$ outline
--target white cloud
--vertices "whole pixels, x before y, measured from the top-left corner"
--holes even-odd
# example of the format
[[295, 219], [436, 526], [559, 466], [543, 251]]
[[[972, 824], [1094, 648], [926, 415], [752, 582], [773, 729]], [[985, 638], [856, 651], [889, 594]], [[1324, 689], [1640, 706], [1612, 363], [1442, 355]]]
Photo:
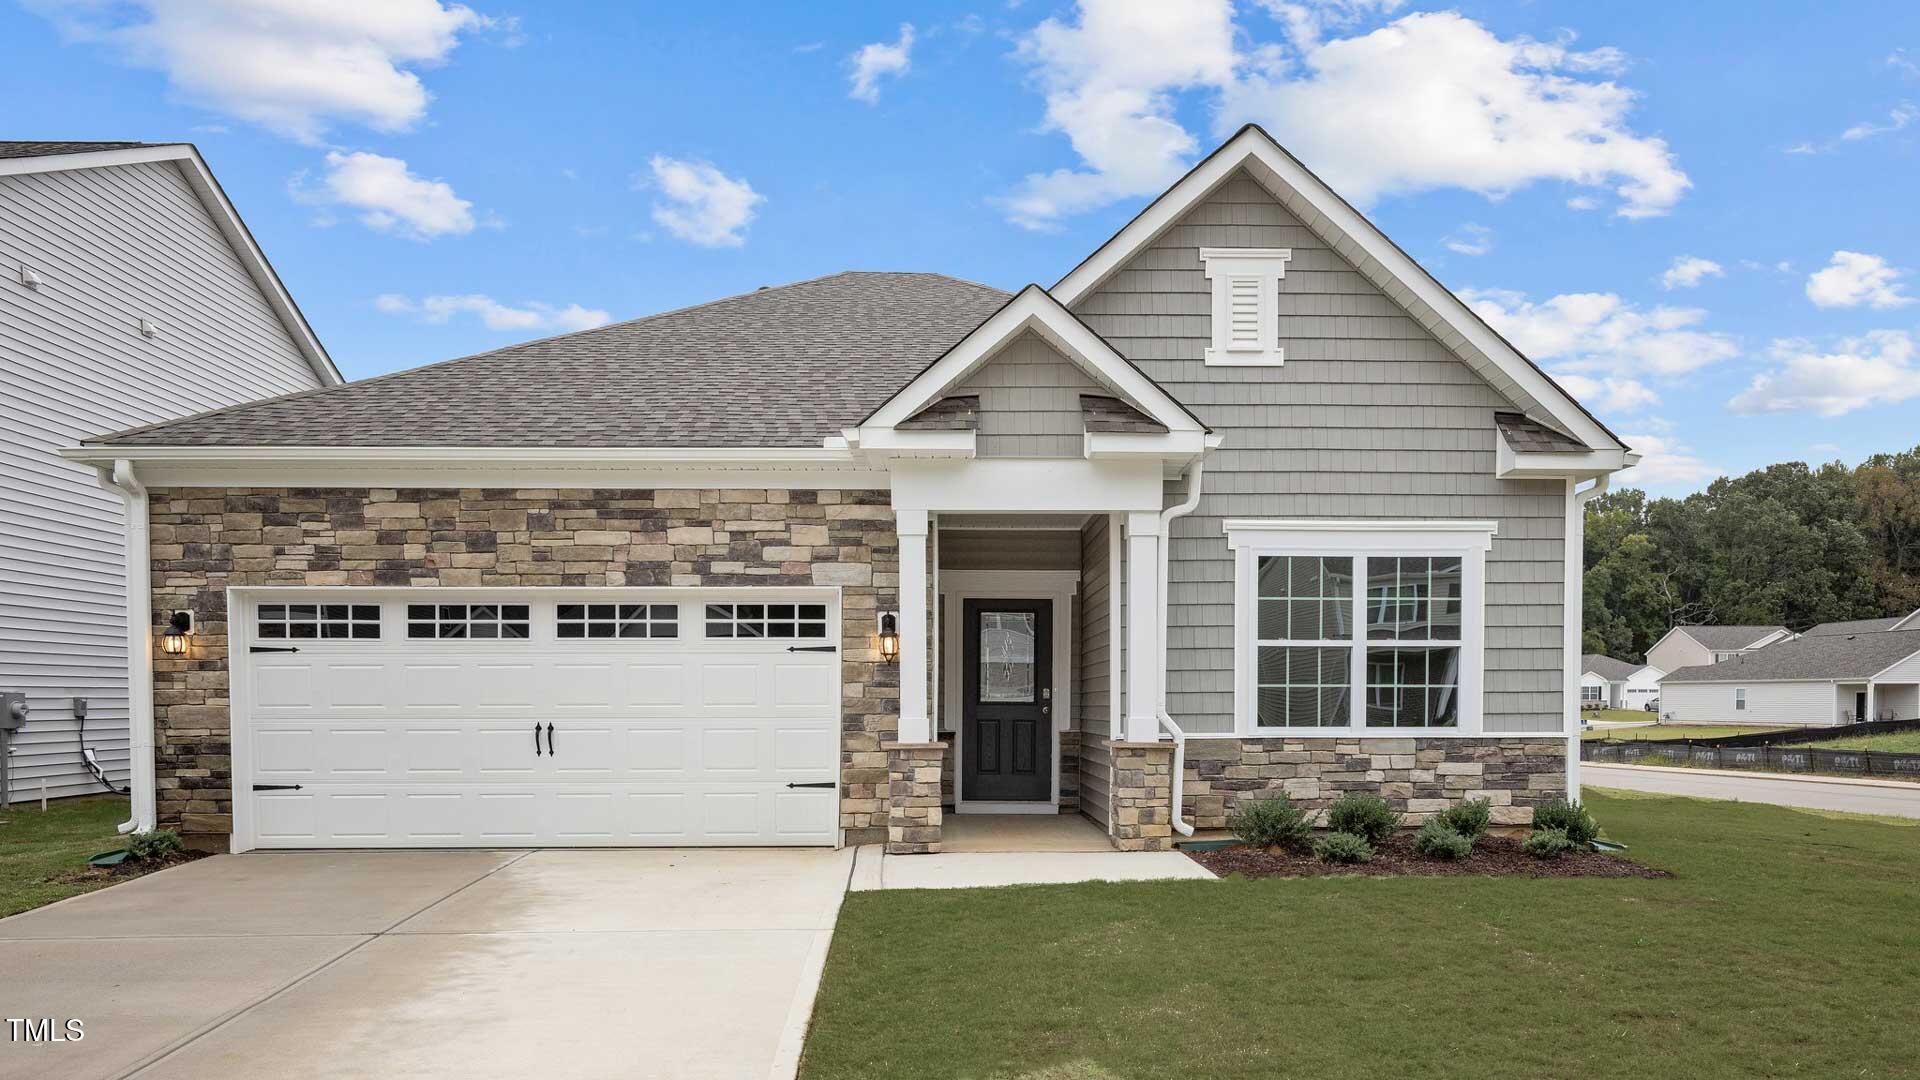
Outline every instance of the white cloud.
[[295, 197], [304, 202], [337, 204], [359, 211], [362, 222], [372, 228], [422, 240], [439, 236], [469, 234], [477, 225], [471, 202], [457, 196], [445, 181], [424, 179], [412, 173], [404, 160], [363, 152], [344, 153], [335, 151], [326, 155], [327, 172], [316, 189], [308, 184], [304, 175], [295, 177], [292, 188]]
[[1535, 303], [1521, 293], [1502, 290], [1464, 290], [1460, 298], [1531, 358], [1570, 373], [1611, 375], [1622, 379], [1675, 378], [1736, 356], [1740, 350], [1729, 334], [1698, 329], [1708, 315], [1703, 309], [1660, 306], [1644, 310], [1611, 293], [1563, 294]]
[[1452, 12], [1415, 13], [1361, 36], [1321, 41], [1295, 39], [1298, 64], [1254, 72], [1229, 89], [1218, 121], [1221, 131], [1248, 119], [1265, 123], [1340, 193], [1363, 204], [1385, 195], [1448, 187], [1462, 188], [1497, 198], [1543, 179], [1614, 190], [1623, 217], [1646, 217], [1667, 213], [1691, 184], [1662, 139], [1633, 133], [1627, 119], [1637, 95], [1613, 82], [1582, 77], [1617, 71], [1623, 59], [1615, 50], [1576, 52], [1563, 43], [1499, 38], [1477, 22]]
[[1748, 387], [1728, 403], [1735, 413], [1758, 414], [1810, 411], [1823, 416], [1836, 416], [1874, 405], [1896, 404], [1920, 397], [1920, 349], [1906, 330], [1882, 330], [1839, 341], [1834, 349], [1824, 351], [1809, 342], [1796, 339], [1775, 341], [1769, 352], [1775, 366], [1756, 376]]
[[744, 232], [755, 216], [757, 206], [766, 200], [743, 179], [730, 178], [709, 163], [654, 155], [649, 162], [653, 181], [664, 201], [656, 201], [652, 209], [653, 220], [675, 236], [702, 247], [738, 247], [745, 243]]
[[1600, 201], [1590, 196], [1575, 196], [1566, 200], [1566, 207], [1578, 211], [1589, 211], [1599, 209]]
[[910, 70], [910, 57], [915, 35], [913, 25], [904, 23], [900, 26], [898, 39], [893, 43], [877, 42], [865, 45], [851, 57], [850, 98], [877, 105], [879, 98], [879, 82], [883, 76], [902, 76]]
[[1834, 253], [1829, 266], [1810, 275], [1805, 286], [1806, 295], [1815, 305], [1824, 308], [1869, 306], [1879, 310], [1912, 304], [1914, 298], [1904, 293], [1900, 282], [1903, 272], [1891, 266], [1880, 256], [1842, 250]]
[[330, 0], [322, 4], [289, 0], [126, 0], [114, 3], [30, 0], [30, 6], [53, 19], [70, 39], [108, 45], [134, 65], [163, 71], [176, 97], [256, 124], [303, 142], [318, 143], [334, 120], [350, 120], [387, 132], [407, 129], [424, 117], [431, 96], [414, 70], [445, 61], [465, 33], [497, 24], [469, 8], [436, 0]]
[[[1048, 18], [1021, 40], [1019, 50], [1046, 96], [1046, 129], [1066, 134], [1082, 166], [1029, 176], [1001, 203], [1016, 224], [1047, 229], [1064, 216], [1161, 190], [1186, 169], [1196, 141], [1176, 117], [1180, 93], [1202, 93], [1213, 106], [1217, 136], [1247, 121], [1262, 122], [1344, 195], [1363, 205], [1385, 195], [1457, 186], [1495, 198], [1544, 179], [1615, 191], [1623, 217], [1665, 214], [1691, 184], [1661, 139], [1634, 133], [1626, 122], [1636, 94], [1600, 76], [1620, 71], [1625, 59], [1616, 49], [1574, 51], [1565, 43], [1499, 38], [1473, 20], [1451, 12], [1410, 14], [1369, 33], [1329, 38], [1326, 33], [1397, 9], [1399, 0], [1325, 0], [1316, 4], [1262, 0], [1281, 25], [1285, 42], [1260, 42], [1233, 21], [1229, 0], [1186, 0], [1178, 4], [1142, 4], [1121, 0], [1081, 0], [1077, 24]], [[1250, 46], [1236, 49], [1236, 34]]]
[[1903, 103], [1889, 111], [1887, 120], [1883, 123], [1865, 121], [1856, 124], [1843, 131], [1839, 137], [1842, 141], [1856, 141], [1880, 135], [1893, 133], [1904, 129], [1920, 118], [1920, 109], [1909, 103]]
[[1468, 223], [1461, 226], [1452, 233], [1442, 239], [1442, 245], [1449, 250], [1459, 254], [1470, 256], [1478, 256], [1488, 254], [1493, 249], [1493, 231], [1489, 228], [1476, 224]]
[[1904, 77], [1912, 79], [1920, 79], [1920, 63], [1910, 56], [1905, 48], [1897, 48], [1887, 57], [1886, 64]]
[[1661, 276], [1660, 283], [1663, 289], [1670, 290], [1677, 288], [1694, 288], [1707, 277], [1724, 277], [1724, 268], [1715, 261], [1689, 255], [1676, 256], [1671, 265]]
[[400, 294], [383, 294], [374, 300], [375, 309], [388, 314], [411, 315], [426, 323], [439, 325], [448, 323], [456, 314], [476, 316], [487, 329], [499, 331], [539, 331], [568, 332], [595, 328], [611, 322], [611, 315], [603, 310], [585, 308], [577, 304], [558, 306], [531, 301], [517, 307], [504, 304], [484, 294], [426, 296], [416, 300]]
[[1174, 90], [1221, 85], [1232, 79], [1236, 59], [1230, 6], [1226, 0], [1184, 0], [1180, 3], [1132, 3], [1127, 0], [1083, 0], [1077, 25], [1049, 17], [1019, 41], [1018, 55], [1031, 65], [1046, 99], [1045, 130], [1064, 133], [1085, 167], [1028, 175], [1014, 192], [998, 201], [1012, 221], [1027, 228], [1050, 228], [1061, 217], [1100, 207], [1119, 199], [1159, 191], [1184, 172], [1197, 141], [1175, 118]]
[[1611, 376], [1598, 378], [1567, 372], [1552, 373], [1552, 378], [1575, 398], [1587, 406], [1604, 413], [1623, 415], [1637, 414], [1658, 403], [1658, 395], [1643, 383], [1635, 379]]
[[1689, 446], [1680, 441], [1671, 434], [1670, 425], [1654, 420], [1652, 431], [1621, 435], [1622, 440], [1642, 457], [1639, 464], [1616, 475], [1615, 484], [1619, 486], [1648, 487], [1680, 486], [1691, 487], [1703, 484], [1725, 474], [1725, 470], [1704, 460]]

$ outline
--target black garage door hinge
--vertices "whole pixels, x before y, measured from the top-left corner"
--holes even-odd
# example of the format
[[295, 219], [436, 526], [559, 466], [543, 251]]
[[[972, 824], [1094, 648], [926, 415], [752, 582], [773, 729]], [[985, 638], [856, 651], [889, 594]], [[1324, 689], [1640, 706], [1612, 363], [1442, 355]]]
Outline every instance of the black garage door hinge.
[[819, 645], [815, 646], [789, 646], [786, 651], [791, 653], [796, 652], [837, 652], [837, 646], [833, 645]]
[[249, 653], [296, 653], [299, 651], [297, 647], [288, 646], [284, 647], [266, 646], [261, 646], [255, 645], [250, 647]]
[[834, 781], [827, 781], [823, 782], [810, 782], [806, 783], [794, 782], [790, 782], [785, 786], [790, 789], [797, 788], [805, 788], [830, 789], [836, 786]]
[[303, 785], [295, 784], [252, 784], [251, 790], [257, 792], [262, 791], [301, 790]]

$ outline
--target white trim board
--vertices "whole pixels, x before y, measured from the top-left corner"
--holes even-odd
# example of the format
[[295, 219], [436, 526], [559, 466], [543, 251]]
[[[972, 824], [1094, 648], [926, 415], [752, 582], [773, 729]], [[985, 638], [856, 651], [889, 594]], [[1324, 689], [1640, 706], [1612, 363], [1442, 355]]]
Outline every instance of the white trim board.
[[1481, 358], [1537, 403], [1557, 425], [1594, 450], [1625, 450], [1624, 444], [1445, 287], [1257, 125], [1249, 124], [1195, 167], [1052, 288], [1052, 294], [1071, 309], [1244, 166], [1308, 227], [1355, 264], [1358, 269], [1471, 364]]
[[173, 143], [124, 149], [71, 154], [56, 154], [0, 160], [0, 176], [21, 175], [166, 162], [173, 162], [187, 181], [324, 387], [341, 385], [346, 382], [208, 166], [191, 143]]

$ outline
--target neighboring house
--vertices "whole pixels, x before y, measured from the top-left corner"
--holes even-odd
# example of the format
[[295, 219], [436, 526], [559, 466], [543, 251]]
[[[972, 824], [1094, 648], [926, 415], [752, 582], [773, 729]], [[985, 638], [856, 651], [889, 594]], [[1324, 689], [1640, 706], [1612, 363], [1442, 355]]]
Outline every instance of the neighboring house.
[[1920, 715], [1920, 629], [1841, 634], [1808, 635], [1718, 664], [1673, 671], [1662, 678], [1661, 711], [1664, 716], [1683, 723], [1824, 726], [1855, 722], [1864, 719], [1913, 719]]
[[1581, 702], [1585, 707], [1638, 710], [1659, 696], [1659, 679], [1663, 673], [1651, 665], [1636, 665], [1599, 654], [1587, 654], [1582, 657]]
[[1906, 615], [1872, 619], [1850, 620], [1818, 624], [1803, 633], [1801, 637], [1833, 635], [1842, 635], [1908, 629], [1920, 629], [1920, 609]]
[[[25, 692], [32, 712], [11, 743], [12, 799], [103, 791], [105, 784], [89, 768], [83, 745], [115, 785], [128, 778], [127, 559], [122, 499], [100, 485], [93, 464], [63, 460], [56, 451], [92, 436], [288, 392], [338, 385], [342, 380], [197, 152], [186, 144], [0, 142], [0, 452], [0, 691]], [[144, 583], [148, 553], [140, 551], [133, 574]]]
[[154, 587], [132, 593], [138, 626], [157, 638], [175, 609], [199, 618], [182, 656], [153, 656], [135, 735], [158, 743], [135, 787], [137, 813], [220, 848], [885, 843], [898, 852], [938, 849], [948, 785], [956, 813], [1083, 812], [1125, 849], [1165, 848], [1179, 819], [1217, 827], [1234, 799], [1281, 789], [1314, 808], [1346, 790], [1376, 790], [1417, 819], [1464, 797], [1487, 798], [1503, 823], [1568, 790], [1577, 722], [1582, 502], [1636, 455], [1260, 129], [1247, 127], [1057, 283], [1008, 293], [930, 273], [844, 273], [328, 389], [91, 440], [68, 456], [116, 472]]
[[1672, 672], [1683, 668], [1718, 663], [1794, 637], [1784, 626], [1675, 626], [1646, 652], [1647, 663], [1664, 672]]

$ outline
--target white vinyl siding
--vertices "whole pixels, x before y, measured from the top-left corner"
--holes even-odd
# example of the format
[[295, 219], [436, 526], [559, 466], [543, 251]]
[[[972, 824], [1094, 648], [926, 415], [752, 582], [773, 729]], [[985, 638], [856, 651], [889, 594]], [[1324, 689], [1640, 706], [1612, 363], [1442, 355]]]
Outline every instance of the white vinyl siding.
[[[91, 436], [320, 385], [318, 378], [176, 165], [164, 162], [0, 177], [0, 411], [8, 420], [0, 429], [0, 688], [27, 690], [34, 714], [14, 742], [13, 774], [16, 798], [37, 797], [43, 780], [50, 796], [100, 791], [82, 766], [71, 697], [90, 700], [84, 735], [117, 781], [126, 777], [127, 713], [122, 515], [120, 497], [101, 488], [93, 469], [60, 460], [54, 452]], [[29, 290], [17, 278], [23, 264], [44, 282]], [[138, 332], [143, 317], [159, 328], [151, 339]]]
[[[1173, 717], [1192, 733], [1233, 732], [1233, 562], [1221, 526], [1229, 517], [1446, 519], [1497, 519], [1499, 528], [1486, 559], [1485, 732], [1559, 732], [1564, 729], [1564, 542], [1568, 494], [1562, 481], [1496, 479], [1494, 412], [1515, 405], [1248, 176], [1237, 173], [1077, 305], [1074, 311], [1224, 438], [1207, 459], [1201, 504], [1171, 525], [1168, 698]], [[1200, 254], [1202, 247], [1286, 247], [1293, 253], [1278, 293], [1278, 330], [1285, 366], [1209, 367], [1211, 292]]]
[[[1813, 726], [1837, 724], [1836, 687], [1832, 682], [1807, 682], [1699, 683], [1668, 683], [1660, 689], [1661, 713], [1680, 723], [1713, 724], [1740, 724], [1766, 726]], [[1736, 708], [1737, 691], [1745, 689], [1746, 709]]]
[[1920, 652], [1888, 667], [1885, 671], [1874, 675], [1877, 682], [1920, 682]]

